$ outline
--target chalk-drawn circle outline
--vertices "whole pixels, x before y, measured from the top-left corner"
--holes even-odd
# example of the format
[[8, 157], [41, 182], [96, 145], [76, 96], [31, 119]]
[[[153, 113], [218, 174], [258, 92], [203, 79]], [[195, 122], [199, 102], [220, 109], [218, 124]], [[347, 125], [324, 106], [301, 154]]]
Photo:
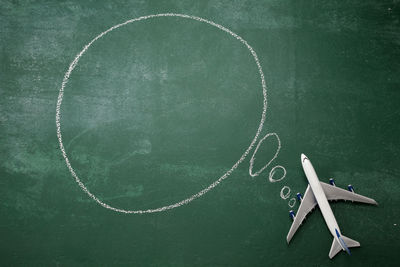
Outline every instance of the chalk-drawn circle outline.
[[[280, 192], [280, 197], [285, 200], [289, 198], [291, 193], [291, 191], [290, 187], [286, 186], [282, 187], [282, 188]], [[285, 195], [284, 191], [287, 190], [287, 192]]]
[[[266, 118], [267, 102], [267, 89], [263, 71], [257, 55], [253, 48], [241, 37], [235, 33], [221, 25], [209, 20], [204, 19], [200, 17], [174, 13], [163, 13], [159, 14], [156, 14], [144, 16], [128, 20], [122, 23], [115, 25], [98, 35], [87, 44], [84, 47], [76, 56], [69, 66], [67, 71], [64, 76], [59, 92], [56, 109], [56, 117], [57, 137], [59, 142], [59, 146], [68, 168], [71, 174], [82, 190], [86, 193], [94, 200], [103, 207], [111, 210], [117, 212], [129, 214], [135, 214], [152, 213], [164, 211], [184, 205], [200, 197], [218, 185], [222, 181], [225, 179], [242, 163], [254, 146], [262, 130]], [[90, 192], [82, 182], [71, 165], [62, 141], [61, 124], [60, 118], [61, 114], [60, 110], [66, 85], [72, 72], [77, 65], [80, 58], [94, 42], [113, 30], [131, 23], [157, 17], [177, 17], [194, 20], [208, 24], [217, 28], [229, 34], [241, 42], [251, 53], [257, 66], [261, 81], [263, 97], [263, 107], [260, 122], [255, 135], [249, 146], [235, 164], [231, 168], [215, 181], [207, 187], [187, 198], [175, 203], [157, 208], [154, 208], [142, 210], [131, 210], [116, 208], [107, 204], [99, 199], [92, 193]]]
[[291, 209], [292, 208], [295, 206], [296, 202], [296, 198], [291, 198], [288, 203], [288, 205]]

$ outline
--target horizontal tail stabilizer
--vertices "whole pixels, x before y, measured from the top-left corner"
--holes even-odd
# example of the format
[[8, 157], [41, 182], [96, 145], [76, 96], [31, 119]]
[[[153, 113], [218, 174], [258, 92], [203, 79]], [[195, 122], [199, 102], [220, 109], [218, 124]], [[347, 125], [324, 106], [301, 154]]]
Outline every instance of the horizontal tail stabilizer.
[[346, 243], [347, 247], [351, 248], [352, 247], [360, 247], [360, 243], [347, 237], [342, 235], [341, 237], [345, 243]]
[[[332, 259], [336, 254], [342, 250], [343, 250], [341, 245], [339, 243], [336, 238], [334, 238], [332, 244], [329, 254], [329, 258]], [[360, 247], [360, 243], [345, 236], [341, 235], [340, 238], [344, 241], [347, 248], [356, 247]]]
[[331, 259], [342, 249], [339, 243], [336, 238], [334, 238], [332, 244], [329, 254], [329, 258]]

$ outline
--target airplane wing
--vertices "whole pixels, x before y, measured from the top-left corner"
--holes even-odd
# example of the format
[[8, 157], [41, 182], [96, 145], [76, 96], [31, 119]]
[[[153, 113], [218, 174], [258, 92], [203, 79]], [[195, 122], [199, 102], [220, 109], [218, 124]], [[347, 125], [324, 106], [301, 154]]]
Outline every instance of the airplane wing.
[[323, 189], [328, 200], [347, 200], [364, 203], [377, 205], [377, 202], [373, 199], [351, 192], [326, 183], [320, 182], [321, 185]]
[[287, 236], [287, 242], [289, 243], [295, 233], [308, 213], [313, 210], [313, 209], [317, 204], [317, 202], [312, 191], [310, 187], [310, 185], [308, 185], [301, 203], [291, 227]]

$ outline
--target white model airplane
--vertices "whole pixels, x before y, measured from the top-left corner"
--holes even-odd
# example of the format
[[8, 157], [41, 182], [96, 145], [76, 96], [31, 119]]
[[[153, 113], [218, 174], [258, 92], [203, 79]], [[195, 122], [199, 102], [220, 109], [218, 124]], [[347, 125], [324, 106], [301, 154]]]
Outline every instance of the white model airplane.
[[349, 247], [359, 247], [360, 243], [342, 235], [336, 220], [329, 204], [327, 200], [347, 200], [377, 205], [376, 201], [370, 198], [354, 193], [353, 187], [349, 184], [349, 191], [335, 187], [333, 179], [330, 179], [330, 184], [320, 182], [314, 169], [309, 159], [302, 153], [301, 158], [302, 165], [309, 183], [303, 198], [299, 192], [297, 196], [301, 202], [296, 217], [293, 211], [289, 211], [293, 221], [292, 225], [287, 236], [287, 242], [289, 243], [295, 233], [305, 218], [307, 214], [313, 210], [316, 205], [318, 205], [326, 223], [334, 239], [329, 254], [329, 258], [333, 258], [340, 250], [346, 251], [350, 255]]

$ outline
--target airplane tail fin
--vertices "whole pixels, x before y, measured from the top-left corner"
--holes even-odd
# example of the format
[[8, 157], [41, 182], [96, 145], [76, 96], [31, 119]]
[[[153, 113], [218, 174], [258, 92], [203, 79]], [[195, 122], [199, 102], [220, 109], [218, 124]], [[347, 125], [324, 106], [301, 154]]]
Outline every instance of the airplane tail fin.
[[341, 235], [342, 236], [338, 236], [338, 239], [334, 238], [332, 244], [329, 254], [329, 258], [331, 259], [341, 250], [346, 250], [347, 253], [351, 255], [350, 252], [349, 248], [354, 247], [359, 247], [360, 245], [360, 243], [345, 236]]

